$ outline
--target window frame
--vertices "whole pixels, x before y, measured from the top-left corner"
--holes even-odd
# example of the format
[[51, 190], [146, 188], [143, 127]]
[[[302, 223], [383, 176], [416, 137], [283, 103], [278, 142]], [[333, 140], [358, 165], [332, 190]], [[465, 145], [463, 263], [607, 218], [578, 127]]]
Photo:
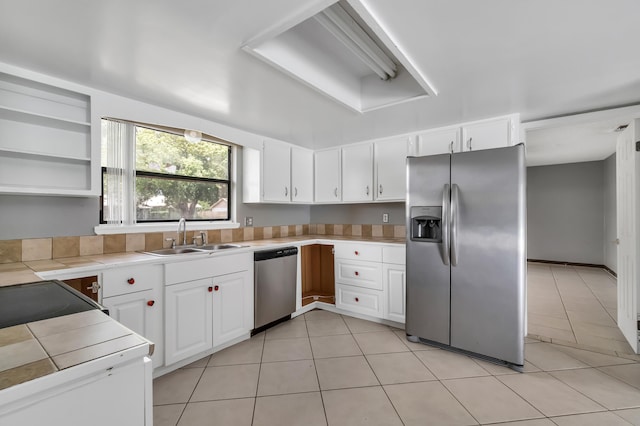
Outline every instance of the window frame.
[[[104, 216], [105, 176], [107, 172], [107, 166], [101, 166], [101, 194], [99, 200], [99, 227], [110, 227], [114, 226], [129, 227], [143, 226], [151, 224], [176, 223], [181, 219], [155, 220], [146, 220], [138, 221], [135, 204], [135, 180], [138, 176], [189, 182], [202, 182], [214, 184], [227, 184], [227, 217], [218, 219], [210, 218], [199, 219], [195, 218], [187, 219], [187, 222], [228, 224], [233, 223], [232, 207], [234, 198], [233, 189], [233, 177], [234, 167], [232, 161], [233, 145], [227, 142], [212, 139], [203, 135], [202, 141], [225, 146], [227, 150], [227, 173], [228, 179], [211, 178], [144, 171], [135, 169], [135, 161], [129, 162], [133, 169], [133, 194], [128, 194], [127, 202], [132, 212], [131, 224], [121, 221], [119, 225], [106, 222]], [[128, 144], [130, 152], [137, 156], [137, 150], [136, 128], [140, 127], [151, 130], [182, 136], [179, 132], [158, 126], [120, 120], [114, 120], [130, 124], [133, 129], [133, 135]], [[113, 119], [104, 117], [101, 121]]]

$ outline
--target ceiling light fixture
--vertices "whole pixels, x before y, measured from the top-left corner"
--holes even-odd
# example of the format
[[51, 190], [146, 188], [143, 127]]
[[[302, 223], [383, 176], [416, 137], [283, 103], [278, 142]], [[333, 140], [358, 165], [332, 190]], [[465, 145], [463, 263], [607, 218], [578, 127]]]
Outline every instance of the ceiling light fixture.
[[186, 129], [184, 132], [184, 137], [187, 141], [191, 143], [195, 143], [200, 142], [202, 138], [202, 134], [200, 131], [194, 130], [190, 130]]
[[382, 80], [386, 80], [393, 79], [397, 73], [397, 66], [348, 13], [340, 4], [336, 3], [314, 16], [314, 18], [356, 55], [359, 59], [375, 72]]

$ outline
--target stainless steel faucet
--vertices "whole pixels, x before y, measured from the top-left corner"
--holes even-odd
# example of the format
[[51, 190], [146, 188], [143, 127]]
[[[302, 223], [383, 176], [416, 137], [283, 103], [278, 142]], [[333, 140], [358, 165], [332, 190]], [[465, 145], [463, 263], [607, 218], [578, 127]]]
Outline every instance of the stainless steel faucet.
[[186, 235], [186, 219], [183, 217], [181, 217], [178, 223], [178, 225], [176, 239], [179, 243], [180, 239], [180, 229], [182, 226], [183, 230], [183, 241], [182, 245], [186, 245], [187, 236]]

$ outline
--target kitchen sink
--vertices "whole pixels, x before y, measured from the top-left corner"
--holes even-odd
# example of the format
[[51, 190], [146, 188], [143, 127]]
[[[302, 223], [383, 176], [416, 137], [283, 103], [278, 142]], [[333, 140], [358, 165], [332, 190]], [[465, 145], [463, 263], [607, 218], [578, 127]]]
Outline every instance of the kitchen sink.
[[195, 253], [201, 253], [206, 252], [209, 250], [204, 250], [200, 248], [188, 247], [177, 247], [173, 248], [167, 248], [143, 252], [149, 254], [160, 256], [167, 256], [180, 254]]
[[206, 245], [200, 246], [197, 248], [204, 250], [211, 251], [224, 250], [229, 249], [247, 247], [245, 246], [234, 244], [216, 244], [214, 245]]
[[183, 246], [178, 246], [174, 248], [166, 248], [150, 251], [145, 251], [142, 253], [149, 254], [159, 256], [169, 256], [182, 254], [197, 253], [204, 253], [230, 249], [246, 247], [241, 245], [233, 244], [211, 244], [213, 245], [195, 246], [191, 246], [187, 247]]

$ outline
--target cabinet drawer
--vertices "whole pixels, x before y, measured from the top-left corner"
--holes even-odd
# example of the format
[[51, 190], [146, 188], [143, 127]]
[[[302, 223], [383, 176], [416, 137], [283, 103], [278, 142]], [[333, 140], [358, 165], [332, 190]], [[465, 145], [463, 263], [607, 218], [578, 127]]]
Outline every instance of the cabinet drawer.
[[338, 308], [381, 318], [383, 314], [382, 305], [382, 296], [384, 294], [380, 291], [364, 289], [346, 285], [336, 284], [336, 307]]
[[371, 289], [382, 290], [382, 267], [381, 263], [369, 262], [347, 261], [338, 259], [336, 262], [336, 274], [335, 281], [343, 284], [347, 284]]
[[382, 260], [382, 247], [377, 245], [357, 244], [346, 244], [340, 243], [335, 245], [335, 258], [379, 262]]
[[399, 264], [404, 265], [406, 262], [406, 249], [404, 245], [395, 247], [391, 246], [384, 246], [382, 249], [382, 263], [388, 263]]
[[138, 266], [133, 266], [104, 271], [102, 274], [102, 294], [103, 298], [124, 294], [150, 289], [163, 285], [162, 265], [140, 265]]
[[234, 254], [215, 256], [188, 261], [171, 263], [165, 265], [165, 284], [170, 285], [178, 283], [203, 279], [214, 276], [219, 276], [242, 271], [249, 271], [253, 274], [253, 252], [246, 252]]

